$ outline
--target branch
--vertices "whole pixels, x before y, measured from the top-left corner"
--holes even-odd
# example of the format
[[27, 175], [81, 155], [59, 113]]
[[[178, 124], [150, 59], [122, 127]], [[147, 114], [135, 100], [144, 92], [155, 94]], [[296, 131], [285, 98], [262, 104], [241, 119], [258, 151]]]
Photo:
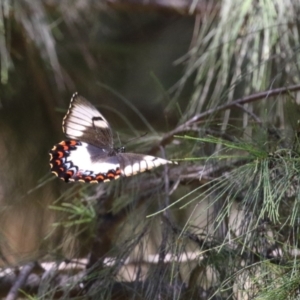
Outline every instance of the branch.
[[168, 133], [162, 138], [160, 142], [152, 147], [150, 151], [150, 154], [154, 155], [159, 149], [162, 145], [164, 147], [172, 141], [174, 135], [182, 133], [188, 131], [189, 127], [194, 124], [207, 117], [218, 112], [223, 111], [230, 109], [234, 107], [239, 107], [244, 104], [254, 102], [258, 100], [263, 99], [270, 98], [274, 96], [300, 90], [300, 85], [294, 85], [284, 88], [279, 88], [253, 94], [219, 106], [215, 108], [210, 109], [202, 113], [196, 115], [184, 123]]
[[19, 290], [24, 286], [27, 279], [30, 274], [34, 268], [38, 266], [39, 265], [35, 262], [31, 262], [24, 266], [23, 267], [21, 270], [17, 279], [12, 286], [6, 298], [6, 300], [14, 300], [18, 298]]

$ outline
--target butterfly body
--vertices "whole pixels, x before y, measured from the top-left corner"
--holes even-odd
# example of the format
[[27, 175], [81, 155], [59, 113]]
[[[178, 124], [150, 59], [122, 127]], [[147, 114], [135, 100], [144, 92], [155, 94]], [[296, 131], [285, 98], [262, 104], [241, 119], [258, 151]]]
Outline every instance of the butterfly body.
[[113, 148], [113, 143], [112, 132], [108, 123], [106, 120], [95, 107], [82, 97], [75, 93], [72, 98], [69, 109], [63, 120], [63, 130], [70, 140], [60, 142], [53, 147], [50, 151], [50, 162], [51, 172], [66, 182], [74, 182], [74, 181], [95, 183], [111, 181], [117, 179], [121, 176], [131, 176], [151, 169], [172, 162], [164, 159], [152, 156], [132, 153], [124, 153], [125, 148], [123, 147], [117, 149]]

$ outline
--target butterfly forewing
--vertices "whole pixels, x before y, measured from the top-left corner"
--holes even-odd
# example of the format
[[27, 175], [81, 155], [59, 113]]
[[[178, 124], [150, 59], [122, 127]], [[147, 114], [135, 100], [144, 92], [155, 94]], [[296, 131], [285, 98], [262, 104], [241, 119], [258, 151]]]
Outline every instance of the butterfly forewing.
[[84, 98], [76, 93], [72, 97], [68, 112], [67, 113], [63, 120], [63, 130], [67, 137], [74, 139], [80, 140], [89, 144], [99, 147], [113, 148], [113, 138], [111, 129], [108, 122], [100, 112], [90, 103]]
[[123, 147], [118, 150], [113, 148], [113, 138], [111, 129], [107, 121], [97, 109], [84, 98], [75, 93], [72, 98], [69, 109], [63, 120], [63, 130], [67, 137], [72, 140], [67, 141], [63, 141], [53, 147], [50, 151], [50, 162], [51, 172], [66, 182], [72, 182], [77, 181], [94, 183], [110, 181], [118, 178], [121, 176], [128, 177], [151, 169], [172, 162], [164, 159], [152, 156], [132, 153], [123, 153]]

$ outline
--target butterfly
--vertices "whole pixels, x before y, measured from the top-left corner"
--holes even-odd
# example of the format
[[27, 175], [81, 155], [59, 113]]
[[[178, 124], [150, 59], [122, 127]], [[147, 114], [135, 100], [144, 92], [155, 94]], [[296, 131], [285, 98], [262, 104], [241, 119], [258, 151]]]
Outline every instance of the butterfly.
[[128, 177], [154, 168], [162, 165], [176, 163], [162, 158], [147, 155], [132, 153], [125, 153], [125, 147], [114, 148], [113, 143], [113, 136], [111, 128], [109, 124], [102, 114], [88, 101], [77, 93], [74, 93], [71, 99], [70, 105], [62, 124], [63, 131], [69, 140], [65, 140], [55, 145], [50, 151], [50, 167], [52, 172], [58, 177], [66, 182], [84, 182], [95, 183], [106, 182], [117, 179], [121, 176]]

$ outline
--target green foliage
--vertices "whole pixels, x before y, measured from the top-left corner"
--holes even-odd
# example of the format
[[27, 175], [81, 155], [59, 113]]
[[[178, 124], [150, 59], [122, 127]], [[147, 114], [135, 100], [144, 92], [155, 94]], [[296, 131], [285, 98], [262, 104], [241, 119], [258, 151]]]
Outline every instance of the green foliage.
[[60, 226], [69, 227], [82, 224], [86, 224], [87, 226], [91, 226], [91, 225], [95, 220], [96, 215], [94, 207], [92, 205], [85, 203], [86, 204], [82, 203], [83, 202], [78, 199], [74, 199], [74, 202], [70, 203], [63, 203], [59, 206], [56, 206], [50, 205], [49, 208], [58, 211], [64, 212], [64, 216], [65, 215], [67, 220], [52, 224], [54, 225], [52, 226]]

